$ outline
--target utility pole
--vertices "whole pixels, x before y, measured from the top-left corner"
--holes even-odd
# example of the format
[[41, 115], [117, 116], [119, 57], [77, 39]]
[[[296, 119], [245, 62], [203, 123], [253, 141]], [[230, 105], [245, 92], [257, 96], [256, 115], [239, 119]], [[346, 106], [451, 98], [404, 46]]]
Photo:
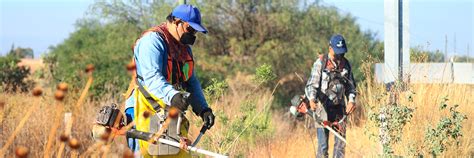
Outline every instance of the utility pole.
[[[409, 22], [409, 0], [385, 0], [384, 3], [384, 65], [383, 67], [384, 81], [390, 94], [389, 102], [391, 103], [386, 106], [396, 106], [397, 104], [399, 91], [404, 91], [407, 83], [404, 81], [409, 81], [409, 75], [407, 74], [410, 64], [410, 58], [409, 31], [410, 27]], [[390, 132], [385, 125], [389, 124], [388, 120], [384, 118], [390, 114], [386, 111], [381, 111], [379, 114], [379, 118], [382, 123], [379, 127], [380, 133], [379, 135], [380, 139], [380, 143], [385, 153], [389, 153], [392, 152], [389, 146], [392, 139], [389, 133]]]
[[399, 81], [404, 81], [408, 75], [405, 75], [406, 71], [409, 67], [410, 61], [409, 28], [409, 0], [388, 0], [384, 2], [384, 58], [384, 83], [393, 83]]
[[470, 54], [469, 50], [470, 52], [469, 48], [469, 44], [467, 44], [467, 58], [466, 59], [467, 63], [471, 62], [469, 61], [470, 57], [469, 54]]
[[456, 34], [454, 34], [453, 47], [453, 53], [456, 54]]
[[398, 0], [398, 26], [399, 24], [398, 29], [398, 52], [399, 56], [398, 61], [399, 66], [398, 71], [398, 79], [399, 81], [403, 81], [403, 58], [404, 54], [403, 49], [403, 21], [403, 2], [402, 0]]
[[448, 38], [446, 33], [445, 36], [445, 50], [444, 61], [447, 62], [448, 62]]

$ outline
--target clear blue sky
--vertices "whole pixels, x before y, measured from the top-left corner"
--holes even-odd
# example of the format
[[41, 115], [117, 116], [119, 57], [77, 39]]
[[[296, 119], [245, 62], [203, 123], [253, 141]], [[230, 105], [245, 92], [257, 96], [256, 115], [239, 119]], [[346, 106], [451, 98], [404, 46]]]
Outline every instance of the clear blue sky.
[[[448, 53], [454, 55], [454, 38], [456, 38], [456, 55], [466, 55], [467, 51], [467, 45], [469, 44], [470, 56], [474, 56], [474, 29], [473, 25], [474, 17], [474, 4], [473, 0], [409, 0], [410, 28], [410, 43], [411, 47], [418, 47], [427, 50], [441, 50], [443, 53], [445, 49], [445, 37], [447, 34], [448, 40]], [[357, 21], [364, 30], [369, 29], [378, 33], [377, 38], [383, 40], [384, 20], [384, 0], [323, 0], [322, 4], [336, 6], [342, 13], [350, 13], [357, 18]]]
[[10, 50], [12, 45], [23, 47], [29, 47], [33, 49], [36, 57], [38, 57], [40, 53], [47, 51], [48, 47], [52, 45], [56, 45], [60, 43], [69, 36], [69, 34], [75, 30], [74, 23], [75, 25], [76, 20], [84, 16], [85, 12], [93, 1], [91, 0], [0, 0], [0, 54], [3, 55]]
[[[26, 47], [31, 47], [35, 52], [35, 56], [46, 51], [49, 46], [58, 44], [68, 37], [70, 33], [74, 31], [74, 24], [78, 18], [83, 17], [85, 12], [93, 1], [91, 0], [0, 0], [0, 54], [5, 54], [11, 47], [13, 43], [17, 46]], [[450, 53], [454, 52], [454, 36], [456, 36], [456, 53], [462, 55], [466, 54], [468, 43], [470, 46], [470, 56], [474, 56], [474, 45], [473, 41], [474, 35], [473, 29], [474, 13], [474, 3], [470, 0], [410, 0], [410, 28], [411, 38], [410, 42], [412, 47], [420, 46], [426, 50], [440, 50], [444, 51], [445, 44], [445, 35], [448, 35], [448, 50]], [[342, 13], [350, 13], [358, 19], [357, 21], [364, 30], [371, 30], [378, 33], [377, 38], [383, 40], [383, 23], [384, 7], [383, 0], [322, 0], [322, 5], [333, 5], [339, 8]]]

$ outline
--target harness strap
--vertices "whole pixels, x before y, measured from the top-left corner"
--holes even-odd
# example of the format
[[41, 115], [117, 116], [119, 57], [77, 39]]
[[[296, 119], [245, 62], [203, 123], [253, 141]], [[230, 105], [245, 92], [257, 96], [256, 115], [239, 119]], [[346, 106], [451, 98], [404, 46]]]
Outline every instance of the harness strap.
[[[324, 70], [327, 68], [328, 60], [329, 60], [328, 53], [324, 54], [325, 55], [320, 56], [320, 60], [322, 61], [322, 66], [320, 72], [319, 87], [317, 89], [317, 96], [322, 102], [326, 102], [328, 98], [322, 96], [326, 96], [321, 94], [324, 94], [321, 92], [322, 82], [322, 78]], [[347, 59], [344, 57], [343, 57], [339, 65], [335, 68], [341, 71], [343, 70], [347, 62]], [[349, 79], [348, 81], [350, 81]]]
[[[320, 72], [319, 86], [318, 86], [317, 90], [316, 94], [317, 92], [317, 98], [321, 96], [322, 92], [321, 91], [322, 81], [322, 77], [324, 69], [326, 69], [326, 67], [328, 60], [328, 54], [324, 54], [321, 58], [322, 62], [322, 66]], [[320, 97], [320, 101], [324, 101], [321, 99]]]
[[[143, 86], [143, 85], [138, 82], [138, 79], [136, 82], [136, 83], [138, 86], [138, 90], [142, 93], [145, 98], [152, 106], [155, 111], [158, 112], [161, 110], [161, 106], [158, 103], [151, 95]], [[141, 80], [144, 81], [142, 77], [137, 74], [136, 78]]]

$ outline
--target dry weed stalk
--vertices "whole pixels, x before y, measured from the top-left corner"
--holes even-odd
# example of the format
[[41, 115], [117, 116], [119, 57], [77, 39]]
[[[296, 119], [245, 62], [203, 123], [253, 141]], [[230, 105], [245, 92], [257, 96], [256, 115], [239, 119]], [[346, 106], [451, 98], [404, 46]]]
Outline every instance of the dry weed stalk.
[[68, 144], [71, 149], [72, 149], [71, 154], [71, 158], [77, 158], [78, 156], [78, 151], [76, 151], [80, 148], [81, 144], [79, 140], [75, 138], [71, 138], [70, 140], [69, 138], [69, 142]]
[[89, 147], [86, 151], [86, 152], [83, 153], [78, 157], [83, 158], [88, 157], [89, 154], [94, 152], [96, 150], [101, 148], [104, 144], [105, 143], [101, 141], [97, 141], [96, 143], [90, 146]]
[[[28, 109], [26, 113], [17, 126], [14, 131], [7, 140], [7, 141], [0, 151], [0, 157], [3, 157], [5, 152], [9, 149], [8, 148], [13, 142], [16, 136], [21, 130], [25, 124], [28, 120], [28, 119], [31, 115], [40, 105], [33, 105]], [[41, 88], [38, 87], [33, 90], [33, 95], [37, 98], [35, 99], [40, 99], [38, 98], [42, 93], [42, 92]], [[39, 101], [34, 102], [37, 103], [39, 103]]]
[[[122, 135], [131, 128], [132, 128], [134, 124], [133, 120], [130, 124], [119, 130], [110, 132], [109, 133], [105, 139], [106, 143], [106, 145], [104, 151], [103, 158], [106, 158], [110, 147], [112, 142], [116, 135]], [[131, 80], [129, 86], [126, 93], [124, 94], [124, 98], [126, 101], [131, 93], [131, 92], [135, 87], [133, 86], [136, 86], [134, 82], [135, 82], [136, 74], [135, 69], [136, 71], [136, 65], [133, 59], [131, 62], [126, 65], [127, 72], [128, 71], [131, 75]], [[120, 125], [120, 121], [124, 118], [125, 110], [125, 103], [122, 103], [120, 107], [120, 112], [122, 115], [117, 116], [115, 120], [112, 128], [117, 129]]]
[[57, 131], [60, 126], [61, 118], [61, 116], [64, 110], [64, 107], [63, 100], [65, 97], [66, 92], [67, 88], [67, 84], [65, 83], [60, 83], [57, 87], [57, 89], [55, 93], [56, 105], [55, 104], [56, 109], [56, 113], [54, 119], [54, 121], [50, 129], [52, 129], [51, 130], [48, 136], [48, 140], [44, 151], [44, 157], [47, 158], [51, 157], [51, 149], [54, 143], [55, 142], [56, 142], [54, 138], [55, 138]]
[[[80, 96], [76, 104], [73, 108], [73, 113], [71, 118], [67, 121], [66, 125], [66, 129], [64, 135], [67, 137], [71, 136], [70, 135], [72, 126], [75, 118], [81, 113], [80, 109], [81, 105], [83, 105], [88, 92], [92, 84], [93, 80], [92, 71], [93, 73], [94, 67], [92, 64], [88, 64], [90, 65], [87, 65], [86, 70], [85, 70], [88, 76], [88, 81], [87, 81], [85, 86], [82, 91]], [[65, 147], [65, 145], [66, 144], [62, 143], [58, 151], [58, 158], [61, 157], [63, 151]], [[58, 85], [58, 89], [63, 89], [67, 90], [67, 85], [60, 85], [62, 84]]]
[[0, 122], [4, 121], [3, 120], [4, 114], [4, 110], [5, 102], [2, 100], [0, 100]]

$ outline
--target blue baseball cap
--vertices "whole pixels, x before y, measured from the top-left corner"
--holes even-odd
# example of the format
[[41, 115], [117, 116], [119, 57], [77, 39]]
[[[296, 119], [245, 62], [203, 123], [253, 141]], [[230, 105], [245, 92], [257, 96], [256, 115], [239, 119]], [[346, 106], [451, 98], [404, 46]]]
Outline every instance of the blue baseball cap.
[[334, 50], [335, 54], [343, 54], [347, 52], [346, 42], [345, 41], [342, 35], [336, 34], [338, 35], [333, 35], [330, 40], [330, 43], [329, 43], [332, 49]]
[[205, 34], [207, 33], [207, 29], [201, 25], [201, 15], [199, 9], [191, 5], [184, 4], [178, 6], [172, 11], [171, 15], [184, 21], [189, 23], [192, 28], [199, 32], [201, 32]]

